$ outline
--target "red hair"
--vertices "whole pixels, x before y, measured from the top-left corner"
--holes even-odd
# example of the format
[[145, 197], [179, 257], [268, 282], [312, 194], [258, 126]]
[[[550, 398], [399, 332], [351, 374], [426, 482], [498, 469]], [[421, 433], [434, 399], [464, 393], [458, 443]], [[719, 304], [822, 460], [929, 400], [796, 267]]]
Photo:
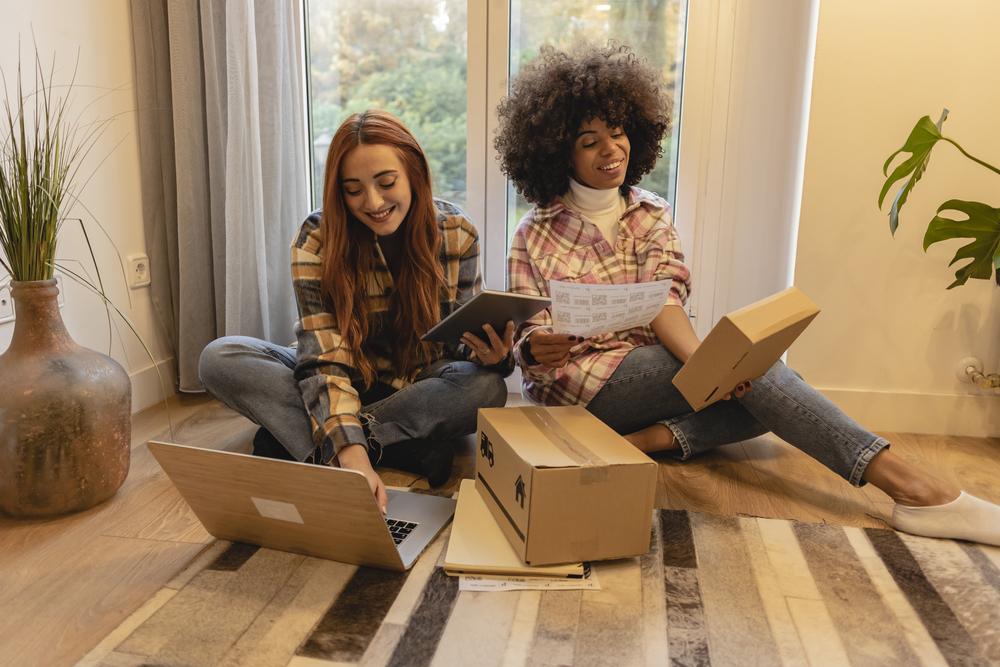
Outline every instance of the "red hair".
[[339, 127], [330, 144], [326, 165], [321, 226], [323, 242], [321, 288], [333, 310], [341, 336], [352, 353], [367, 388], [374, 384], [377, 372], [369, 357], [366, 342], [371, 334], [366, 294], [367, 282], [373, 269], [375, 233], [351, 214], [344, 200], [341, 182], [341, 170], [346, 155], [359, 145], [384, 144], [395, 149], [406, 171], [412, 192], [411, 205], [401, 226], [406, 255], [394, 280], [395, 288], [389, 303], [391, 322], [391, 359], [399, 377], [410, 377], [420, 365], [430, 362], [434, 346], [419, 340], [419, 336], [438, 322], [440, 315], [440, 290], [445, 281], [438, 257], [441, 241], [432, 194], [430, 170], [425, 155], [414, 137], [401, 121], [387, 112], [370, 110], [349, 116]]

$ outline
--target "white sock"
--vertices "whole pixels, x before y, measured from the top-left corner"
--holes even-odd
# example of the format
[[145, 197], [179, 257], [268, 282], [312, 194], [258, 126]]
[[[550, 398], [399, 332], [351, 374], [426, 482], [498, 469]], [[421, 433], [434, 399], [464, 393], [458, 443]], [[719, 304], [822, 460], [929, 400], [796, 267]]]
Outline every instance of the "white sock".
[[1000, 506], [962, 491], [957, 499], [941, 505], [914, 507], [895, 504], [890, 522], [893, 527], [900, 531], [922, 536], [960, 539], [992, 545], [1000, 546]]

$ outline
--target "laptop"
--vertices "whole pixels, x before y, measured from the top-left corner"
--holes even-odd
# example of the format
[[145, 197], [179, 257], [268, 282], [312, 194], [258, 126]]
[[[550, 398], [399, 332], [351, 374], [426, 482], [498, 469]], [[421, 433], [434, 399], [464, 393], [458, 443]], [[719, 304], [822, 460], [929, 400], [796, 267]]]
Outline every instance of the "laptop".
[[150, 440], [148, 448], [209, 533], [219, 539], [248, 543], [342, 562], [399, 571], [409, 569], [423, 551], [453, 517], [456, 503], [454, 499], [388, 489], [388, 512], [383, 516], [363, 474], [353, 470], [256, 457], [246, 454], [206, 449]]

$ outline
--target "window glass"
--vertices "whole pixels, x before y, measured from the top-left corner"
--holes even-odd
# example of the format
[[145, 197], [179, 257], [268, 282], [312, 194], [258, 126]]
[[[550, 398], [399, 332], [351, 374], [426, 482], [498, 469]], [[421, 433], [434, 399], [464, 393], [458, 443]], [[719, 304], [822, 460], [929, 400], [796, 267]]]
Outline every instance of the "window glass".
[[400, 118], [413, 133], [427, 154], [432, 174], [434, 195], [466, 206], [467, 0], [309, 0], [307, 13], [309, 104], [315, 206], [321, 205], [326, 154], [334, 131], [349, 114], [372, 108], [387, 110]]

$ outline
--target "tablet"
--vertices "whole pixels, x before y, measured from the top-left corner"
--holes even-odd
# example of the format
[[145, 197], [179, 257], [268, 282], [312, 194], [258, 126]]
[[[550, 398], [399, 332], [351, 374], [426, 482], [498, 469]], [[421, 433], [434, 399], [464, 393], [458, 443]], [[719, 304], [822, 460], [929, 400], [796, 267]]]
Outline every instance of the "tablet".
[[546, 297], [523, 295], [499, 291], [483, 290], [477, 294], [469, 301], [454, 311], [422, 336], [422, 340], [457, 344], [465, 332], [470, 332], [488, 343], [489, 339], [483, 330], [483, 324], [490, 323], [498, 335], [502, 337], [507, 321], [512, 320], [516, 327], [550, 305], [550, 299]]

